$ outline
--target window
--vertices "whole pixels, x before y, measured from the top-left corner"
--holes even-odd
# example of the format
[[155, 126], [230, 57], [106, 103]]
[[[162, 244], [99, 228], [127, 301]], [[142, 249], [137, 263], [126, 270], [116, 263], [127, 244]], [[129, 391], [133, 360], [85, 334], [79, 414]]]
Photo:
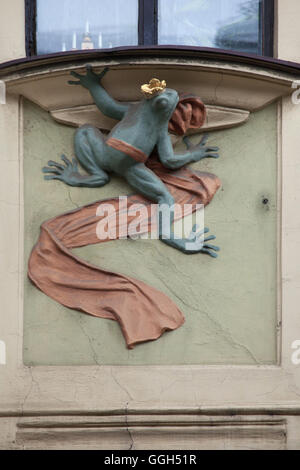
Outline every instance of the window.
[[273, 56], [274, 0], [77, 0], [25, 0], [26, 10], [26, 35], [27, 55], [44, 54], [71, 50], [112, 48], [120, 46], [159, 45], [173, 45], [217, 48]]
[[161, 44], [169, 44], [211, 47], [225, 49], [232, 49], [252, 53], [262, 54], [262, 42], [260, 22], [260, 12], [261, 2], [258, 0], [195, 0], [159, 0], [158, 42]]
[[79, 49], [93, 49], [110, 48], [125, 45], [138, 45], [138, 32], [137, 28], [138, 18], [138, 0], [99, 0], [64, 0], [38, 0], [37, 5], [36, 28], [36, 36], [37, 54], [45, 54], [53, 52], [74, 50]]

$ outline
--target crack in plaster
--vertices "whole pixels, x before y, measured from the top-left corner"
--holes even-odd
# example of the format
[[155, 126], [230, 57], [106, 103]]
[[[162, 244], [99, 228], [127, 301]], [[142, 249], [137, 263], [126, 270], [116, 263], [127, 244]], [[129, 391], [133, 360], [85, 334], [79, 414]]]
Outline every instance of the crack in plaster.
[[300, 389], [296, 383], [295, 382], [295, 376], [290, 372], [286, 372], [286, 376], [289, 382], [288, 389], [291, 393], [293, 393], [298, 397], [300, 398]]
[[128, 417], [128, 408], [129, 402], [127, 402], [126, 405], [125, 411], [125, 415], [126, 429], [129, 435], [130, 439], [130, 446], [128, 450], [132, 450], [134, 445], [134, 442], [132, 434], [129, 428]]
[[97, 354], [93, 345], [92, 340], [84, 328], [81, 322], [81, 318], [79, 315], [78, 319], [78, 323], [80, 328], [84, 335], [87, 339], [89, 344], [92, 355], [92, 357], [94, 361], [98, 366], [103, 366], [101, 365], [103, 364], [99, 363]]
[[201, 313], [203, 313], [215, 326], [217, 330], [218, 331], [222, 334], [225, 340], [235, 348], [237, 346], [245, 350], [250, 356], [254, 361], [256, 364], [260, 365], [261, 361], [258, 359], [256, 357], [249, 348], [245, 345], [239, 342], [235, 339], [233, 338], [232, 334], [225, 329], [222, 325], [209, 315], [206, 311], [202, 310], [201, 309]]
[[[256, 364], [260, 365], [261, 362], [247, 346], [239, 342], [233, 338], [232, 334], [222, 327], [223, 326], [214, 319], [205, 311], [201, 309], [201, 311], [215, 327], [217, 331], [221, 332], [225, 340], [234, 347], [238, 347], [244, 349], [253, 360]], [[164, 279], [157, 274], [157, 276], [160, 280], [169, 290], [172, 294], [186, 306], [190, 308], [195, 311], [200, 311], [195, 306], [190, 305], [186, 302], [174, 291], [170, 287], [170, 286], [165, 283]]]
[[21, 403], [21, 413], [23, 416], [26, 403], [30, 395], [35, 384], [40, 394], [40, 387], [38, 382], [34, 379], [33, 370], [31, 366], [30, 365], [27, 369], [31, 378], [30, 386], [28, 391], [24, 397], [23, 403]]
[[69, 188], [65, 188], [67, 189], [68, 198], [74, 207], [75, 206], [77, 208], [79, 208], [79, 205], [73, 201], [72, 196], [71, 198], [71, 193]]
[[110, 370], [111, 376], [115, 382], [119, 387], [119, 388], [125, 392], [130, 401], [134, 401], [133, 397], [131, 395], [127, 389], [126, 387], [125, 387], [118, 381], [113, 372], [113, 371], [112, 367]]

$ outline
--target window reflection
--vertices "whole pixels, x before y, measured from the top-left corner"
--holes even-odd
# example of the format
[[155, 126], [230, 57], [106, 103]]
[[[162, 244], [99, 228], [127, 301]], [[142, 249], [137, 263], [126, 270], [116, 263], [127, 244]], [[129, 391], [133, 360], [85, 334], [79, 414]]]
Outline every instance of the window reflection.
[[262, 46], [260, 22], [260, 14], [261, 0], [159, 0], [158, 44], [162, 44], [193, 45], [191, 46], [212, 47], [226, 49], [231, 49], [251, 53], [262, 54]]
[[125, 45], [138, 45], [138, 0], [45, 0], [37, 0], [37, 54], [44, 54], [55, 52], [83, 49], [104, 48], [115, 47]]

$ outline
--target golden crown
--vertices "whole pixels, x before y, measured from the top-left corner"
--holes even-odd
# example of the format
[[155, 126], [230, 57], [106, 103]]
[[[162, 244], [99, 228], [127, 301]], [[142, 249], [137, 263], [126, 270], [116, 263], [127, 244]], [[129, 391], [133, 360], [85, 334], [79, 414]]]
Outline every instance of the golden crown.
[[160, 80], [156, 78], [152, 78], [148, 84], [143, 84], [141, 87], [141, 91], [144, 95], [146, 98], [150, 98], [154, 96], [163, 92], [166, 87], [166, 81], [164, 80], [160, 81]]

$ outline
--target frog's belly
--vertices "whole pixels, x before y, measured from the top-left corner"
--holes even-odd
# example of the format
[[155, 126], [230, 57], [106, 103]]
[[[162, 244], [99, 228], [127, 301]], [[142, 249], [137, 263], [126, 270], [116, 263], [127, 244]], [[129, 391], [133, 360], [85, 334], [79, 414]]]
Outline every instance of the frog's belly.
[[148, 155], [139, 149], [124, 141], [113, 137], [109, 137], [106, 142], [106, 146], [107, 145], [111, 147], [124, 153], [129, 156], [134, 160], [140, 163], [145, 163], [147, 160], [149, 155]]

